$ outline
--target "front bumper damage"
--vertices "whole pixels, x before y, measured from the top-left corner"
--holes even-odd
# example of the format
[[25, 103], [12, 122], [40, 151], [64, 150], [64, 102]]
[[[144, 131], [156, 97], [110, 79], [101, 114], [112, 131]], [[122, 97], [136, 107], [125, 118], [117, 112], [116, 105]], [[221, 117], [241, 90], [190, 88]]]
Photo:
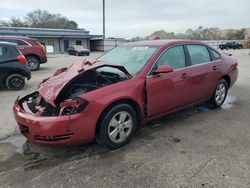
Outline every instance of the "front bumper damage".
[[95, 122], [93, 122], [93, 117], [83, 115], [84, 112], [76, 114], [60, 116], [42, 116], [38, 113], [34, 113], [25, 106], [27, 101], [23, 99], [25, 98], [20, 99], [18, 98], [15, 102], [13, 109], [14, 115], [19, 127], [21, 133], [30, 141], [36, 143], [50, 145], [68, 145], [84, 143], [90, 142], [94, 139], [95, 133]]

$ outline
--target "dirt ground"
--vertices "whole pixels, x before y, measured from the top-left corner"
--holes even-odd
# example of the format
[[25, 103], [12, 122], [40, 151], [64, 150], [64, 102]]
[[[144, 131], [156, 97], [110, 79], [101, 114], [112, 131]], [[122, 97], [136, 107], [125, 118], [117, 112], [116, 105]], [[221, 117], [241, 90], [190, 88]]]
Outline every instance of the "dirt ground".
[[[228, 97], [221, 109], [210, 109], [205, 104], [188, 108], [161, 118], [151, 123], [139, 130], [128, 145], [115, 151], [110, 151], [94, 143], [71, 147], [49, 147], [37, 145], [28, 142], [18, 133], [17, 126], [12, 114], [12, 106], [16, 96], [27, 94], [35, 89], [40, 81], [49, 76], [58, 68], [68, 65], [84, 57], [78, 57], [63, 55], [50, 55], [47, 64], [42, 65], [40, 70], [32, 73], [32, 80], [28, 81], [24, 91], [12, 92], [0, 88], [0, 104], [1, 108], [0, 119], [0, 187], [128, 187], [219, 187], [232, 188], [236, 187], [245, 188], [250, 188], [250, 82], [250, 57], [249, 50], [227, 50], [239, 60], [239, 77], [237, 83], [230, 89]], [[95, 59], [101, 53], [93, 53], [89, 59]]]

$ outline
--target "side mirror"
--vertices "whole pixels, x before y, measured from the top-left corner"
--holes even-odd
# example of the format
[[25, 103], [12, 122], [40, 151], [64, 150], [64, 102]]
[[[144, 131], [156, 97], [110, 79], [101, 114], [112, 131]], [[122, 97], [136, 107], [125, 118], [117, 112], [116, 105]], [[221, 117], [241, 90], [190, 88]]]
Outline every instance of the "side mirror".
[[169, 73], [174, 71], [173, 67], [172, 67], [168, 65], [162, 65], [161, 67], [160, 65], [154, 73], [156, 74], [165, 73]]

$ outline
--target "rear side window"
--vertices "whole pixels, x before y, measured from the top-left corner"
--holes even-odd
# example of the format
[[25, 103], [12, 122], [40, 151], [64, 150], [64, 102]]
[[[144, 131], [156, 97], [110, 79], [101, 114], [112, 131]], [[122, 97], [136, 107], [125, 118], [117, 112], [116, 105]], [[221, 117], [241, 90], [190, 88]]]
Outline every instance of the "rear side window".
[[175, 69], [179, 69], [185, 67], [185, 55], [184, 51], [183, 46], [175, 46], [170, 48], [165, 52], [161, 55], [157, 63], [157, 65], [158, 67], [162, 65], [169, 65], [173, 67]]
[[189, 52], [192, 65], [196, 65], [208, 62], [212, 61], [211, 60], [210, 55], [208, 50], [207, 47], [200, 45], [187, 45], [188, 52]]
[[212, 54], [213, 60], [219, 60], [221, 57], [219, 53], [211, 49], [210, 49]]
[[27, 43], [21, 40], [11, 39], [3, 39], [3, 41], [4, 41], [17, 44], [18, 46], [27, 45], [29, 45]]

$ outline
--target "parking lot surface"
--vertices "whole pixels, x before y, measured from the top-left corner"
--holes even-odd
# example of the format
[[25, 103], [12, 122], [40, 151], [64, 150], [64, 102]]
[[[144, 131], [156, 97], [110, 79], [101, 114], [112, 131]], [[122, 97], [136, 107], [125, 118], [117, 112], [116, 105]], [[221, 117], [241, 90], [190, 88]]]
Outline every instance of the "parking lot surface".
[[[17, 126], [12, 114], [12, 106], [15, 99], [18, 95], [23, 95], [33, 91], [41, 81], [49, 76], [58, 68], [67, 66], [76, 61], [85, 59], [81, 57], [63, 55], [49, 55], [48, 63], [41, 66], [40, 70], [32, 73], [32, 79], [28, 82], [23, 91], [11, 92], [6, 89], [0, 89], [0, 104], [1, 108], [0, 119], [0, 187], [172, 187], [223, 187], [228, 188], [233, 187], [250, 188], [250, 82], [250, 57], [249, 50], [231, 50], [225, 51], [233, 54], [239, 60], [239, 77], [237, 82], [229, 91], [228, 97], [221, 109], [211, 109], [204, 104], [182, 110], [149, 123], [137, 132], [131, 142], [123, 148], [114, 151], [110, 151], [94, 143], [85, 145], [66, 147], [49, 147], [37, 145], [28, 142], [18, 133]], [[101, 53], [92, 53], [89, 59], [95, 59]]]

